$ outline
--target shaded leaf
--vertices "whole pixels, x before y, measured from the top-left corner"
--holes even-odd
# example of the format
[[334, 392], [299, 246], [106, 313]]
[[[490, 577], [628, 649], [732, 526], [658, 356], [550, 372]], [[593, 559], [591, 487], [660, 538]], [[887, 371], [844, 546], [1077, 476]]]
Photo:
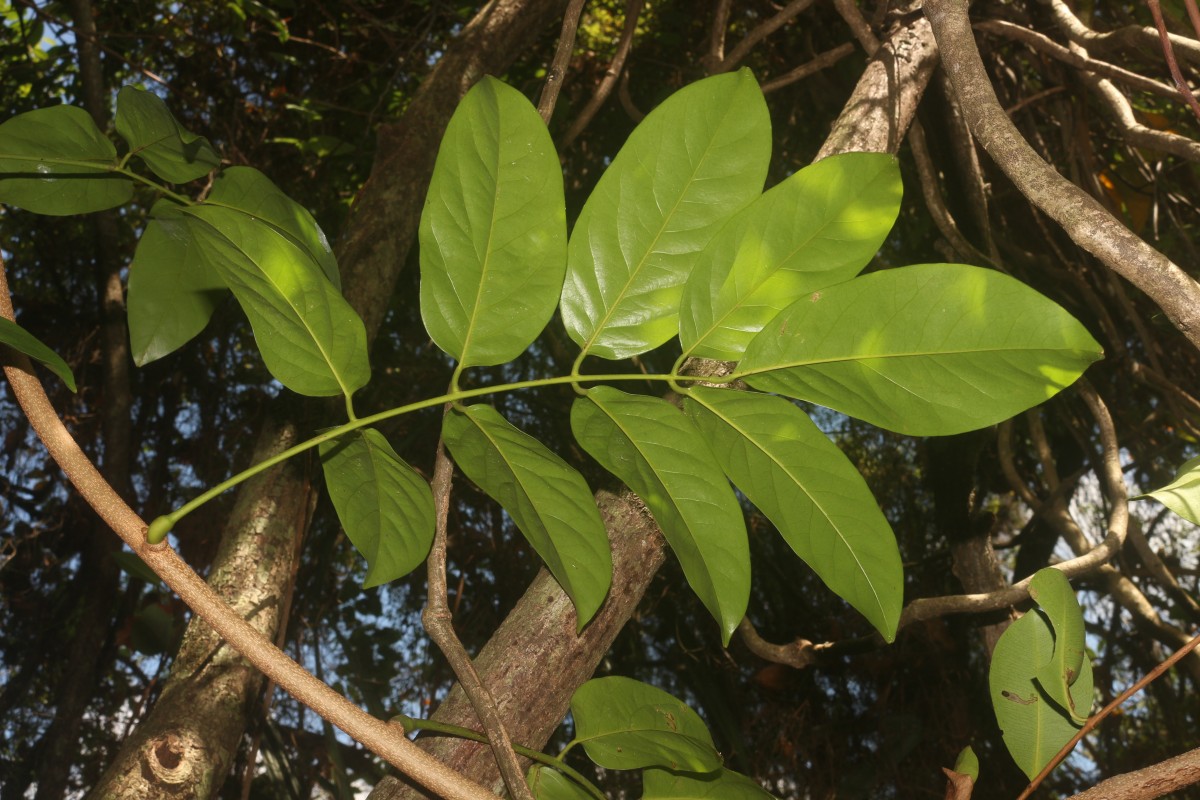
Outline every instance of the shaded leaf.
[[770, 157], [771, 139], [769, 115], [759, 87], [748, 69], [706, 78], [673, 94], [639, 124], [598, 182], [578, 218], [568, 245], [568, 268], [562, 296], [562, 315], [569, 335], [586, 353], [617, 360], [649, 350], [670, 339], [678, 330], [678, 306], [683, 287], [699, 253], [729, 216], [760, 194]]
[[129, 271], [127, 297], [128, 322], [132, 353], [135, 364], [142, 366], [175, 351], [203, 330], [227, 289], [212, 265], [203, 257], [192, 230], [194, 222], [180, 212], [177, 206], [169, 201], [159, 200], [151, 210], [151, 217], [138, 243]]
[[606, 469], [618, 477], [644, 500], [679, 560], [689, 584], [720, 625], [725, 644], [745, 613], [748, 602], [750, 581], [748, 542], [742, 511], [720, 467], [700, 433], [679, 410], [662, 399], [626, 394], [610, 387], [596, 386], [575, 401], [570, 415], [573, 434], [582, 447]]
[[447, 414], [443, 424], [443, 438], [462, 472], [496, 501], [500, 503], [564, 589], [576, 607], [580, 630], [592, 617], [608, 593], [612, 575], [611, 552], [607, 533], [591, 492], [581, 474], [535, 439], [514, 427], [489, 405], [475, 405]]
[[28, 112], [16, 116], [0, 125], [0, 202], [45, 215], [74, 215], [112, 208], [128, 202], [132, 196], [132, 180], [112, 171], [119, 163], [115, 147], [99, 130], [87, 112], [74, 106], [61, 105]]
[[641, 682], [620, 676], [611, 676], [587, 681], [572, 696], [570, 706], [575, 725], [575, 741], [582, 744], [587, 754], [597, 764], [608, 769], [632, 769], [655, 766], [694, 772], [709, 772], [721, 768], [721, 758], [703, 721], [691, 708], [666, 692]]
[[1085, 630], [1083, 613], [1068, 580], [1061, 571], [1045, 567], [1034, 575], [1030, 584], [1030, 596], [1037, 602], [1051, 627], [1054, 637], [1053, 655], [1049, 660], [1037, 667], [1036, 676], [1042, 689], [1048, 697], [1069, 713], [1077, 723], [1085, 722], [1090, 711], [1091, 697], [1085, 708], [1075, 708], [1070, 689], [1080, 675], [1085, 656]]
[[970, 745], [961, 750], [956, 759], [953, 770], [955, 772], [969, 777], [973, 782], [978, 780], [979, 772], [979, 759]]
[[815, 402], [896, 432], [914, 435], [948, 435], [993, 424], [1040, 403], [1072, 383], [1090, 363], [1102, 357], [1100, 345], [1063, 308], [1013, 278], [994, 271], [964, 265], [929, 264], [875, 272], [817, 292], [789, 306], [752, 341], [735, 375], [760, 389]]
[[1154, 498], [1169, 508], [1173, 512], [1194, 524], [1200, 525], [1200, 456], [1186, 461], [1177, 471], [1173, 481], [1160, 489], [1146, 493], [1133, 499]]
[[308, 210], [290, 198], [260, 171], [249, 167], [236, 166], [227, 168], [217, 175], [211, 192], [206, 200], [206, 204], [226, 207], [266, 222], [308, 254], [334, 286], [341, 292], [340, 273], [333, 253], [325, 235]]
[[265, 363], [273, 376], [293, 391], [310, 396], [349, 395], [369, 381], [370, 370], [367, 358], [365, 328], [360, 318], [306, 253], [278, 229], [234, 209], [205, 204], [186, 208], [185, 214], [202, 224], [190, 226], [202, 256], [232, 291], [248, 317]]
[[76, 383], [71, 369], [60, 356], [15, 322], [0, 316], [0, 345], [6, 345], [36, 361], [45, 365], [61, 379], [73, 393], [77, 391]]
[[221, 164], [219, 157], [206, 138], [190, 133], [180, 125], [161, 98], [149, 91], [132, 85], [123, 87], [117, 94], [115, 121], [116, 130], [128, 143], [133, 154], [141, 158], [155, 175], [172, 183], [184, 183], [203, 177]]
[[369, 563], [363, 588], [370, 588], [407, 575], [423, 562], [432, 544], [435, 522], [433, 496], [428, 483], [411, 467], [398, 457], [382, 434], [372, 429], [361, 429], [335, 440], [320, 444], [319, 450], [328, 490], [339, 519], [349, 539]]
[[450, 121], [440, 147], [420, 223], [421, 311], [425, 326], [436, 343], [466, 366], [498, 365], [516, 358], [532, 343], [554, 314], [566, 269], [566, 229], [562, 171], [548, 131], [537, 111], [519, 91], [487, 76], [467, 93]]
[[903, 572], [895, 536], [860, 473], [803, 411], [782, 398], [745, 392], [697, 387], [689, 389], [684, 405], [730, 479], [774, 523], [791, 548], [814, 569], [828, 587], [856, 608], [891, 642], [894, 638], [903, 601]]
[[686, 284], [680, 308], [680, 336], [685, 354], [725, 360], [739, 360], [754, 335], [783, 309], [809, 292], [848, 280], [863, 269], [883, 243], [897, 216], [903, 188], [896, 159], [886, 153], [852, 153], [831, 156], [800, 170], [737, 213], [706, 246]]
[[643, 772], [643, 797], [647, 800], [770, 800], [773, 796], [752, 779], [740, 773], [725, 768], [709, 773], [697, 773], [679, 772], [658, 768], [649, 768]]
[[[1053, 654], [1054, 640], [1050, 625], [1040, 611], [1032, 610], [1011, 624], [998, 641], [993, 653], [989, 674], [989, 684], [993, 707], [1007, 747], [1018, 767], [1032, 779], [1079, 729], [1068, 714], [1046, 696], [1035, 681], [1037, 666], [1049, 660]], [[1084, 657], [1079, 677], [1069, 689], [1076, 708], [1091, 708], [1093, 679], [1090, 659]]]
[[540, 764], [534, 763], [527, 772], [526, 779], [534, 796], [538, 800], [594, 800], [593, 796], [582, 786], [563, 774], [553, 769]]

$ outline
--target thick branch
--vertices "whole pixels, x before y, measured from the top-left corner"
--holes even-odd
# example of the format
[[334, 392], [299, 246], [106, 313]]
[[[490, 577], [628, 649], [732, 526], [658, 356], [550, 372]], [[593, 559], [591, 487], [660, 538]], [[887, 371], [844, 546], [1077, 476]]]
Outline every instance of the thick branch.
[[1110, 778], [1083, 792], [1073, 796], [1068, 800], [1151, 800], [1196, 784], [1200, 782], [1200, 747], [1149, 767]]
[[1131, 232], [1085, 192], [1061, 176], [1034, 152], [1001, 108], [977, 50], [965, 6], [954, 0], [930, 0], [924, 5], [946, 67], [975, 137], [1031, 203], [1055, 220], [1077, 244], [1138, 287], [1154, 301], [1193, 345], [1200, 350], [1200, 285], [1167, 258]]
[[[1097, 32], [1084, 25], [1063, 0], [1040, 0], [1048, 5], [1057, 24], [1070, 40], [1085, 47], [1103, 52], [1124, 51], [1132, 48], [1148, 52], [1156, 52], [1159, 45], [1159, 33], [1153, 28], [1134, 25], [1125, 26], [1109, 32]], [[1200, 64], [1200, 42], [1171, 33], [1169, 39], [1173, 47], [1179, 55], [1194, 64]]]

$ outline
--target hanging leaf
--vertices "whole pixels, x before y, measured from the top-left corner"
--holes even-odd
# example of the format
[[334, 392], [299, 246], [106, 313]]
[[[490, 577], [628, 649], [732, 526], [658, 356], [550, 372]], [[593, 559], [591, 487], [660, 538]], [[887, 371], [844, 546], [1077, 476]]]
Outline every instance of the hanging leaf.
[[61, 216], [86, 213], [120, 206], [132, 198], [132, 181], [113, 171], [119, 163], [115, 147], [99, 130], [87, 112], [74, 106], [60, 105], [19, 114], [0, 125], [0, 202], [41, 214]]
[[643, 800], [770, 800], [773, 796], [752, 779], [733, 770], [723, 769], [708, 773], [677, 772], [659, 768], [648, 768], [643, 773]]
[[219, 157], [206, 138], [190, 133], [180, 125], [161, 98], [149, 91], [131, 85], [123, 87], [117, 94], [115, 124], [116, 130], [129, 145], [133, 154], [141, 158], [155, 175], [172, 183], [184, 183], [203, 177], [221, 165]]
[[754, 335], [784, 308], [810, 292], [848, 280], [862, 270], [881, 246], [897, 217], [903, 188], [896, 159], [885, 153], [854, 153], [835, 155], [800, 170], [736, 214], [706, 246], [686, 284], [680, 308], [680, 337], [686, 355], [738, 361]]
[[554, 314], [566, 267], [566, 229], [562, 171], [550, 136], [539, 114], [520, 92], [487, 76], [467, 93], [450, 121], [440, 147], [420, 223], [421, 311], [425, 326], [436, 343], [466, 366], [500, 365], [517, 357], [532, 343]]
[[227, 289], [214, 268], [203, 256], [191, 230], [195, 224], [170, 201], [160, 200], [151, 209], [151, 217], [138, 243], [129, 271], [127, 297], [128, 322], [132, 353], [135, 364], [143, 366], [180, 348], [204, 329]]
[[789, 545], [832, 590], [860, 611], [890, 643], [894, 638], [903, 601], [903, 572], [895, 536], [859, 472], [803, 411], [784, 399], [753, 393], [698, 387], [689, 389], [684, 407], [731, 480], [773, 522]]
[[570, 415], [573, 434], [582, 447], [606, 469], [618, 477], [644, 500], [679, 560], [690, 586], [720, 625], [725, 645], [743, 616], [749, 600], [750, 568], [747, 536], [742, 511], [720, 467], [699, 431], [672, 405], [658, 398], [625, 394], [611, 387], [597, 386], [575, 401]]
[[203, 258], [233, 292], [248, 317], [265, 362], [274, 377], [297, 393], [313, 396], [350, 395], [368, 381], [370, 373], [363, 322], [307, 254], [277, 228], [237, 210], [204, 204], [185, 208], [184, 212], [200, 224], [190, 226]]
[[308, 254], [334, 286], [341, 292], [340, 274], [335, 258], [325, 234], [308, 211], [284, 193], [260, 171], [249, 167], [236, 166], [227, 168], [218, 174], [206, 203], [236, 210], [269, 224]]
[[703, 721], [690, 707], [664, 691], [629, 678], [611, 676], [587, 681], [572, 696], [570, 706], [575, 725], [575, 742], [582, 744], [590, 759], [597, 764], [608, 769], [632, 769], [655, 766], [692, 772], [710, 772], [721, 768], [721, 758]]
[[1099, 344], [1063, 308], [1019, 282], [998, 272], [964, 265], [927, 264], [877, 272], [816, 292], [786, 308], [752, 341], [735, 375], [759, 389], [815, 402], [893, 431], [913, 435], [949, 435], [993, 424], [1044, 401], [1077, 379], [1087, 365], [1103, 356]]
[[1159, 501], [1173, 512], [1194, 524], [1200, 525], [1200, 456], [1187, 461], [1180, 467], [1171, 483], [1157, 490], [1132, 498], [1139, 499], [1153, 498]]
[[1086, 721], [1091, 708], [1090, 695], [1085, 708], [1075, 708], [1070, 689], [1082, 672], [1082, 662], [1086, 657], [1084, 616], [1068, 580], [1059, 570], [1044, 568], [1034, 575], [1030, 584], [1030, 594], [1041, 608], [1054, 636], [1053, 654], [1049, 660], [1037, 667], [1036, 678], [1045, 695], [1070, 714], [1073, 720], [1080, 724]]
[[535, 763], [531, 765], [525, 777], [534, 796], [538, 800], [595, 800], [591, 794], [582, 786], [561, 773], [544, 765]]
[[406, 576], [424, 561], [432, 544], [435, 522], [433, 496], [428, 483], [396, 454], [382, 434], [368, 427], [319, 446], [325, 480], [338, 517], [349, 539], [369, 563], [363, 588], [370, 588]]
[[607, 533], [589, 487], [578, 472], [536, 440], [514, 427], [489, 405], [474, 405], [445, 416], [442, 437], [462, 472], [504, 508], [575, 604], [580, 631], [593, 616], [608, 593], [612, 574], [611, 552]]
[[16, 323], [4, 317], [0, 317], [0, 345], [9, 346], [32, 359], [45, 365], [61, 379], [73, 393], [77, 391], [75, 380], [71, 369], [63, 359], [38, 339]]
[[[1010, 625], [995, 646], [989, 673], [989, 681], [992, 703], [1007, 748], [1020, 769], [1032, 780], [1079, 728], [1065, 711], [1055, 704], [1041, 690], [1035, 679], [1038, 666], [1053, 657], [1054, 638], [1050, 625], [1041, 611], [1032, 610]], [[1093, 694], [1093, 677], [1090, 659], [1084, 658], [1080, 674], [1069, 690], [1076, 708], [1090, 708]]]
[[673, 94], [639, 124], [603, 175], [585, 204], [569, 240], [567, 275], [562, 294], [562, 315], [569, 335], [586, 353], [618, 360], [650, 350], [671, 338], [678, 330], [678, 307], [683, 287], [699, 253], [729, 216], [761, 193], [771, 152], [770, 120], [763, 96], [750, 71], [744, 69], [701, 80]]

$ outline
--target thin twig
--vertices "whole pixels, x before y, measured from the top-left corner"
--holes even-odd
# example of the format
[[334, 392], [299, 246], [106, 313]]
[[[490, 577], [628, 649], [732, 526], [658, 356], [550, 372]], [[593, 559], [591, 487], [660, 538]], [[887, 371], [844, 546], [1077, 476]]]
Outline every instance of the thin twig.
[[834, 5], [836, 9], [850, 28], [853, 34], [869, 56], [873, 56], [881, 44], [858, 7], [856, 0], [834, 0]]
[[1160, 5], [1159, 0], [1146, 0], [1155, 22], [1159, 35], [1163, 53], [1170, 73], [1177, 89], [1196, 117], [1200, 120], [1200, 104], [1183, 76], [1175, 56], [1173, 44], [1165, 23]]
[[624, 26], [612, 60], [603, 77], [590, 100], [573, 122], [559, 145], [560, 152], [568, 148], [587, 126], [610, 95], [624, 68], [624, 64], [631, 49], [639, 17], [646, 0], [626, 0]]
[[717, 4], [710, 30], [709, 52], [705, 57], [705, 65], [709, 72], [717, 71], [724, 58], [726, 35], [731, 8], [732, 0], [717, 0]]
[[[235, 650], [304, 705], [345, 732], [400, 771], [436, 794], [457, 800], [496, 800], [493, 793], [434, 759], [383, 721], [373, 718], [300, 666], [222, 601], [204, 581], [167, 544], [149, 545], [145, 539], [147, 526], [105, 480], [62, 423], [26, 357], [17, 354], [3, 370], [17, 400], [47, 450], [83, 498], [115, 533], [201, 618]], [[0, 317], [14, 319], [4, 267], [0, 258]]]
[[762, 91], [766, 94], [797, 82], [831, 66], [855, 51], [855, 44], [847, 42], [819, 54], [807, 62], [785, 73], [762, 84]]
[[564, 15], [563, 23], [555, 55], [547, 74], [538, 106], [538, 110], [544, 122], [548, 125], [553, 113], [564, 80], [567, 67], [574, 49], [577, 29], [585, 0], [571, 0]]
[[1163, 674], [1171, 667], [1200, 645], [1200, 635], [1197, 635], [1149, 673], [1119, 695], [1098, 713], [1088, 719], [1080, 730], [1070, 739], [1031, 782], [1016, 800], [1026, 800], [1055, 767], [1070, 753], [1082, 738], [1090, 732], [1105, 718], [1111, 714], [1128, 699]]
[[[510, 796], [516, 800], [533, 800], [502, 718], [490, 693], [482, 681], [469, 655], [454, 630], [448, 602], [447, 573], [447, 526], [453, 474], [453, 465], [445, 451], [443, 443], [439, 440], [432, 481], [432, 487], [437, 515], [434, 541], [427, 562], [428, 599], [421, 619], [427, 632], [446, 658], [485, 731]], [[447, 403], [446, 412], [451, 408]]]
[[[1063, 0], [1041, 0], [1048, 5], [1057, 24], [1070, 40], [1085, 47], [1110, 52], [1127, 48], [1131, 45], [1151, 50], [1159, 43], [1159, 35], [1155, 28], [1129, 25], [1107, 32], [1097, 32], [1084, 25]], [[1200, 41], [1169, 33], [1169, 39], [1176, 51], [1192, 64], [1200, 64]]]
[[761, 23], [749, 32], [713, 70], [714, 73], [729, 71], [739, 64], [758, 43], [790, 21], [809, 7], [815, 0], [793, 0], [770, 18]]

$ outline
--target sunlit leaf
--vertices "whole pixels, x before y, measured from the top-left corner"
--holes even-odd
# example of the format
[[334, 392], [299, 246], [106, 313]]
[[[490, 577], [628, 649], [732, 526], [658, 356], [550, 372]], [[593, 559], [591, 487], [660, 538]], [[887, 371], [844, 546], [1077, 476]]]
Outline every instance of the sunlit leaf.
[[591, 619], [606, 597], [612, 577], [611, 553], [607, 533], [590, 489], [577, 471], [535, 439], [515, 428], [489, 405], [474, 405], [447, 415], [443, 424], [443, 438], [462, 472], [504, 508], [575, 604], [580, 629]]
[[1079, 677], [1086, 654], [1085, 645], [1085, 629], [1083, 613], [1068, 580], [1061, 571], [1046, 567], [1034, 575], [1030, 584], [1030, 594], [1040, 607], [1054, 634], [1053, 656], [1037, 668], [1036, 677], [1041, 688], [1048, 697], [1069, 713], [1076, 722], [1081, 723], [1087, 720], [1091, 704], [1089, 696], [1087, 707], [1075, 708], [1070, 688]]
[[669, 694], [652, 686], [625, 677], [611, 676], [587, 681], [573, 695], [570, 705], [575, 725], [575, 738], [595, 763], [608, 769], [632, 769], [655, 766], [694, 772], [709, 772], [721, 768], [721, 758], [703, 721], [691, 708]]
[[0, 344], [10, 347], [34, 360], [43, 364], [58, 376], [73, 393], [77, 391], [75, 380], [72, 371], [65, 361], [46, 345], [15, 322], [0, 316]]
[[227, 168], [217, 175], [206, 203], [234, 209], [271, 225], [307, 253], [340, 292], [341, 284], [337, 263], [326, 236], [307, 209], [290, 198], [262, 173], [250, 167], [237, 166]]
[[221, 160], [206, 138], [190, 133], [182, 127], [168, 109], [164, 101], [155, 94], [135, 86], [125, 86], [117, 93], [115, 124], [117, 131], [128, 143], [132, 153], [141, 158], [156, 176], [173, 183], [183, 183], [200, 178], [219, 166]]
[[832, 156], [802, 169], [737, 213], [705, 247], [686, 285], [680, 307], [680, 337], [686, 354], [724, 360], [739, 360], [753, 336], [784, 308], [807, 293], [853, 278], [870, 261], [886, 237], [898, 214], [902, 188], [898, 165], [889, 154], [856, 152]]
[[948, 435], [993, 424], [1040, 403], [1072, 383], [1090, 363], [1102, 357], [1102, 350], [1085, 328], [1057, 304], [1014, 279], [995, 271], [962, 265], [929, 264], [875, 272], [813, 293], [786, 308], [752, 341], [736, 373], [756, 388], [814, 402], [897, 432], [915, 435]]
[[890, 642], [895, 635], [903, 600], [903, 573], [895, 536], [860, 473], [804, 412], [786, 400], [762, 394], [696, 387], [689, 390], [684, 406], [731, 480], [774, 523], [793, 550], [812, 567], [828, 587], [860, 611]]
[[129, 271], [127, 297], [128, 324], [134, 363], [142, 366], [177, 350], [204, 329], [226, 289], [215, 269], [202, 255], [192, 230], [197, 223], [181, 213], [177, 205], [161, 199], [151, 210], [151, 217], [138, 243]]
[[678, 559], [693, 590], [720, 625], [725, 644], [744, 615], [749, 599], [750, 568], [747, 536], [742, 512], [725, 476], [699, 431], [677, 408], [658, 398], [625, 394], [611, 387], [597, 386], [575, 401], [570, 415], [573, 434], [582, 447], [606, 469], [618, 477], [644, 500]]
[[550, 135], [537, 111], [520, 92], [487, 76], [468, 92], [450, 121], [440, 147], [420, 223], [421, 311], [426, 328], [436, 343], [466, 366], [494, 365], [513, 360], [531, 344], [554, 314], [566, 267], [566, 230], [562, 172]]
[[119, 162], [114, 145], [102, 133], [85, 110], [72, 106], [60, 105], [28, 112], [14, 117], [0, 125], [0, 202], [45, 215], [74, 215], [112, 208], [128, 202], [132, 196], [132, 180], [112, 171]]
[[[1054, 640], [1051, 628], [1041, 611], [1035, 609], [1013, 622], [999, 639], [993, 652], [989, 675], [990, 692], [993, 706], [1007, 748], [1020, 769], [1032, 779], [1079, 729], [1068, 713], [1050, 700], [1040, 689], [1035, 679], [1038, 665], [1050, 660], [1053, 654]], [[1093, 678], [1090, 659], [1085, 656], [1079, 677], [1069, 689], [1076, 708], [1090, 708], [1092, 702]]]
[[535, 763], [529, 769], [525, 778], [536, 800], [594, 800], [593, 796], [582, 786], [561, 773], [543, 765]]
[[359, 317], [305, 251], [275, 227], [233, 209], [206, 204], [185, 208], [185, 213], [201, 224], [190, 225], [204, 259], [230, 288], [250, 320], [263, 359], [273, 376], [293, 391], [310, 396], [349, 395], [369, 381], [370, 370], [367, 358], [365, 327]]
[[709, 773], [679, 772], [658, 768], [648, 768], [643, 773], [643, 800], [770, 800], [773, 796], [754, 780], [740, 773], [727, 769], [722, 769]]
[[423, 562], [431, 547], [435, 523], [433, 497], [428, 483], [411, 467], [398, 457], [382, 434], [372, 429], [362, 429], [332, 441], [323, 443], [319, 447], [326, 483], [338, 517], [349, 539], [369, 563], [363, 588], [376, 586], [407, 575]]
[[673, 337], [678, 329], [678, 306], [683, 287], [699, 253], [729, 216], [760, 194], [770, 156], [771, 138], [769, 117], [762, 93], [750, 72], [745, 69], [704, 79], [673, 94], [639, 124], [603, 175], [589, 197], [572, 232], [568, 248], [568, 268], [562, 296], [562, 317], [572, 339], [588, 353], [617, 360], [649, 350]]
[[1133, 499], [1153, 498], [1162, 503], [1175, 513], [1194, 524], [1200, 525], [1200, 456], [1186, 461], [1177, 471], [1173, 481], [1160, 489], [1152, 491]]

